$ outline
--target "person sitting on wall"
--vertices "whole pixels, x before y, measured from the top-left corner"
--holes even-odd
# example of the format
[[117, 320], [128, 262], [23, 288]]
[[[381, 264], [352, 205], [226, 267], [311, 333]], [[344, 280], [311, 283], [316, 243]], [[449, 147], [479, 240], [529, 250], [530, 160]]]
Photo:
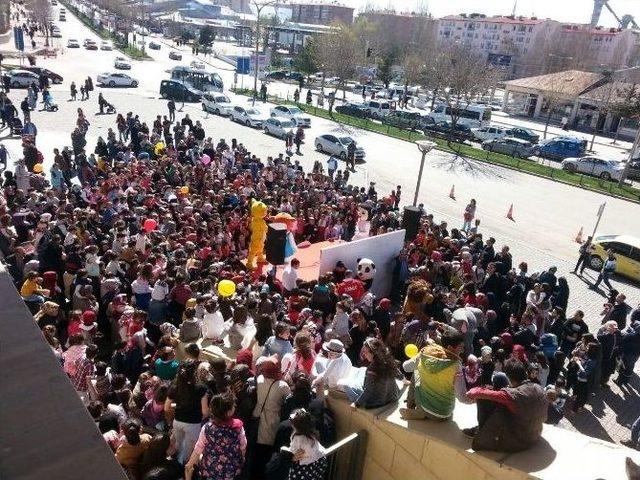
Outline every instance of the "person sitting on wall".
[[533, 446], [541, 437], [543, 426], [547, 416], [548, 400], [542, 387], [528, 379], [526, 367], [519, 361], [514, 359], [508, 359], [504, 365], [504, 372], [508, 378], [510, 385], [497, 390], [480, 387], [472, 388], [467, 392], [467, 396], [477, 402], [479, 426], [463, 430], [464, 434], [473, 438], [472, 446], [473, 450], [485, 450], [515, 452], [525, 450]]
[[460, 355], [464, 349], [464, 339], [461, 333], [446, 324], [437, 323], [439, 330], [443, 331], [439, 344], [430, 342], [413, 358], [404, 362], [403, 369], [408, 373], [414, 372], [413, 379], [410, 385], [407, 398], [407, 408], [401, 408], [400, 413], [403, 418], [409, 420], [423, 419], [446, 420], [452, 416], [456, 398], [463, 403], [472, 403], [466, 396], [466, 388]]

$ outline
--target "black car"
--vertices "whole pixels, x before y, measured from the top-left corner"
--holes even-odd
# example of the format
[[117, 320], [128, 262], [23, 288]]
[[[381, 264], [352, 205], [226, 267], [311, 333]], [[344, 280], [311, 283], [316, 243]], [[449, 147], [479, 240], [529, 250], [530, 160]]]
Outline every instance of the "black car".
[[439, 122], [424, 127], [424, 134], [441, 138], [446, 138], [458, 142], [462, 142], [473, 139], [473, 135], [471, 130], [468, 126], [461, 124], [456, 124], [455, 128], [448, 122]]
[[302, 73], [298, 72], [292, 72], [288, 74], [287, 73], [287, 78], [296, 82], [304, 81], [304, 76]]
[[266, 78], [272, 80], [282, 80], [286, 78], [287, 76], [287, 72], [283, 71], [271, 71], [273, 72], [269, 72], [266, 74]]
[[338, 113], [355, 117], [360, 118], [365, 118], [369, 117], [368, 111], [366, 110], [360, 105], [353, 103], [349, 103], [335, 107], [335, 111]]
[[160, 44], [153, 41], [152, 40], [149, 44], [149, 48], [155, 50], [159, 50], [161, 48]]
[[160, 87], [160, 96], [166, 99], [170, 99], [187, 102], [199, 102], [203, 94], [201, 91], [195, 89], [188, 85], [176, 80], [162, 80]]
[[182, 54], [175, 51], [171, 51], [169, 54], [169, 58], [173, 60], [178, 60], [178, 61], [182, 60]]
[[412, 129], [425, 128], [426, 124], [425, 121], [425, 117], [416, 112], [398, 111], [393, 111], [382, 119], [382, 124], [393, 126], [404, 129]]
[[627, 169], [627, 178], [631, 180], [633, 180], [640, 181], [640, 158], [632, 159]]
[[30, 71], [39, 75], [44, 75], [51, 83], [56, 84], [61, 84], [63, 81], [63, 77], [60, 75], [47, 69], [42, 67], [32, 66], [25, 66], [20, 69]]
[[514, 127], [514, 128], [507, 130], [507, 136], [517, 138], [532, 143], [538, 143], [539, 139], [539, 135], [535, 133], [529, 129], [518, 127]]

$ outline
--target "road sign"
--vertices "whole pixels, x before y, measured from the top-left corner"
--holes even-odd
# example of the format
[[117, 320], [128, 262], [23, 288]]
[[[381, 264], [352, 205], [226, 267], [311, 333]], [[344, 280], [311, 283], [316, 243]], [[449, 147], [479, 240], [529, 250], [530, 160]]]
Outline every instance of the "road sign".
[[24, 39], [23, 32], [22, 28], [18, 27], [14, 27], [13, 31], [14, 35], [14, 44], [16, 49], [22, 51], [24, 51]]

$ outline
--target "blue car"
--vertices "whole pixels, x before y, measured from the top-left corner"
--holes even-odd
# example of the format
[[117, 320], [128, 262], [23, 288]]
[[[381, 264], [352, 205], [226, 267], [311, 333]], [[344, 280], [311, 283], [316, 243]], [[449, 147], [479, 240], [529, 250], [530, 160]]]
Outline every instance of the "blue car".
[[534, 151], [534, 155], [551, 160], [560, 161], [572, 157], [581, 157], [585, 155], [587, 146], [587, 141], [579, 138], [571, 137], [556, 137], [543, 141], [537, 145]]

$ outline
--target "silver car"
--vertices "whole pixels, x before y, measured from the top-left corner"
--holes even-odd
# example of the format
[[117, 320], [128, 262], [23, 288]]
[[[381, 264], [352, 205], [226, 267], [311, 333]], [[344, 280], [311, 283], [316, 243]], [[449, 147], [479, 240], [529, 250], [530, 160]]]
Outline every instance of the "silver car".
[[269, 117], [256, 108], [250, 107], [234, 106], [230, 116], [231, 120], [245, 125], [249, 127], [254, 127], [261, 128], [263, 124]]
[[11, 88], [27, 88], [34, 83], [38, 86], [39, 80], [39, 76], [33, 72], [22, 70], [11, 70], [6, 72], [4, 76], [9, 78], [9, 84]]
[[[344, 160], [348, 158], [348, 146], [355, 141], [355, 140], [347, 136], [338, 136], [331, 134], [326, 134], [316, 137], [314, 144], [317, 150], [322, 153], [327, 153], [331, 155], [335, 155]], [[357, 160], [364, 161], [365, 156], [365, 151], [360, 147], [356, 147], [355, 154], [355, 159]]]
[[265, 133], [280, 138], [285, 138], [290, 132], [294, 132], [296, 127], [296, 123], [293, 119], [287, 118], [270, 117], [264, 122], [263, 127]]
[[592, 156], [584, 156], [586, 157], [568, 158], [562, 161], [561, 165], [562, 169], [574, 173], [582, 173], [598, 177], [604, 180], [619, 180], [623, 173], [625, 166], [623, 162], [608, 160]]
[[482, 148], [489, 151], [521, 158], [526, 158], [532, 156], [534, 153], [534, 146], [530, 142], [512, 137], [506, 137], [497, 139], [487, 140], [482, 143]]

